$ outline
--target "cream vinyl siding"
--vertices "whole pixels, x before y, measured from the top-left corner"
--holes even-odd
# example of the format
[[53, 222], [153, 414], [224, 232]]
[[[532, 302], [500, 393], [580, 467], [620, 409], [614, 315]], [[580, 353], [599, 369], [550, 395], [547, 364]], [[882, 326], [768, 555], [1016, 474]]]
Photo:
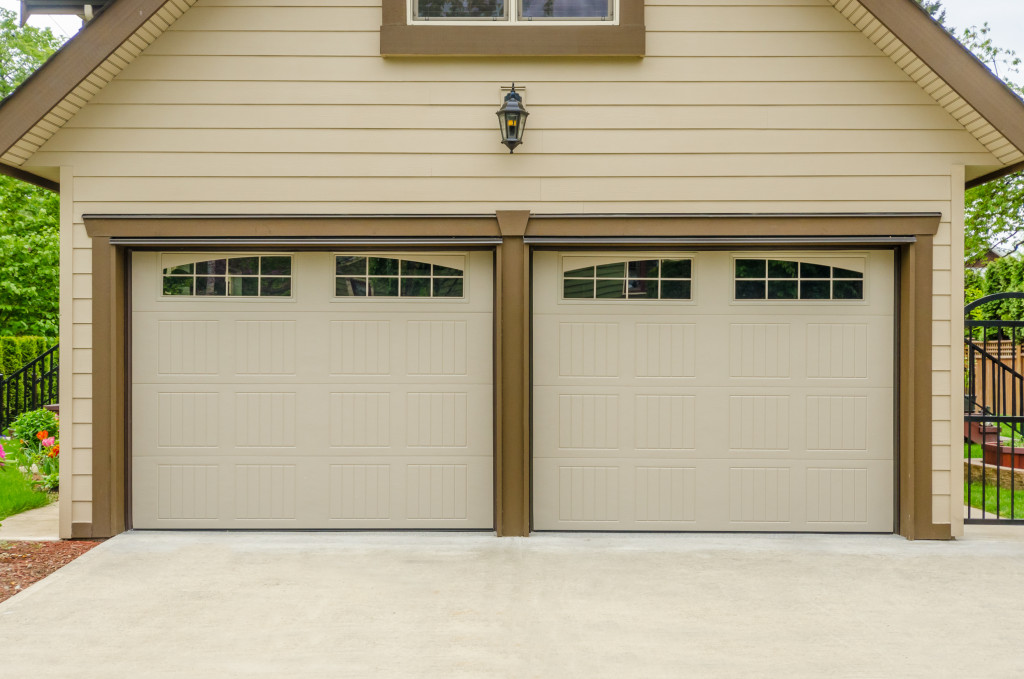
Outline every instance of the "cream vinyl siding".
[[[957, 277], [962, 226], [960, 198], [965, 166], [997, 166], [998, 160], [827, 0], [676, 0], [647, 3], [648, 57], [641, 59], [383, 59], [378, 55], [379, 4], [370, 0], [318, 0], [298, 6], [278, 0], [200, 0], [46, 142], [25, 166], [62, 166], [63, 200], [73, 202], [61, 225], [74, 250], [64, 262], [65, 314], [70, 309], [71, 360], [62, 365], [64, 383], [73, 384], [72, 505], [77, 521], [88, 519], [91, 451], [90, 254], [82, 214], [231, 213], [333, 214], [344, 213], [491, 213], [500, 209], [529, 209], [536, 213], [940, 212], [943, 220], [935, 245], [934, 356], [935, 520], [960, 522], [957, 404], [960, 298]], [[495, 115], [502, 85], [523, 84], [525, 103], [531, 115], [523, 146], [510, 156], [499, 143]]]

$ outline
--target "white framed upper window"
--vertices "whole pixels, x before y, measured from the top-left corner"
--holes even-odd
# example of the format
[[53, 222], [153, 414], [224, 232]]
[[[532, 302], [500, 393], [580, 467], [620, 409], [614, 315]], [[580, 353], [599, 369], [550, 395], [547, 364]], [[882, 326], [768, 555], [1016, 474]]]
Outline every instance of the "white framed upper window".
[[693, 257], [673, 255], [654, 257], [639, 255], [634, 258], [569, 256], [562, 257], [562, 300], [594, 300], [600, 302], [614, 300], [652, 301], [660, 300], [689, 301], [693, 299]]
[[410, 21], [414, 23], [427, 22], [444, 22], [463, 23], [467, 22], [516, 24], [525, 22], [582, 23], [616, 23], [618, 0], [408, 0]]
[[863, 301], [865, 297], [865, 263], [863, 259], [849, 258], [841, 260], [826, 258], [805, 259], [774, 257], [758, 257], [754, 255], [734, 258], [734, 301]]
[[335, 255], [335, 298], [351, 299], [382, 298], [422, 299], [439, 298], [464, 298], [466, 261], [463, 255], [399, 255], [368, 253], [343, 253]]
[[192, 254], [164, 253], [162, 257], [161, 288], [163, 297], [240, 298], [273, 298], [292, 297], [292, 255], [278, 253]]

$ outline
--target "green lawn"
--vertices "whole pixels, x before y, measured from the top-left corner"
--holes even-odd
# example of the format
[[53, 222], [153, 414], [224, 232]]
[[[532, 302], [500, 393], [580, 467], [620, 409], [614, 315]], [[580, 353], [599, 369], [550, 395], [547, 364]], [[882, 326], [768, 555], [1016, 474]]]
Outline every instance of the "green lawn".
[[22, 474], [15, 469], [8, 468], [0, 471], [0, 521], [11, 515], [20, 513], [24, 511], [41, 507], [49, 503], [50, 499], [46, 493], [33, 490], [30, 481]]
[[[984, 510], [992, 514], [997, 514], [1002, 518], [1024, 519], [1024, 490], [1013, 491], [1013, 515], [1011, 518], [1011, 490], [1001, 488], [998, 492], [998, 513], [997, 509], [997, 492], [995, 487], [987, 485], [984, 489]], [[982, 484], [977, 483], [965, 484], [965, 503], [978, 509], [982, 509]], [[979, 515], [975, 515], [971, 518], [983, 518]]]
[[983, 457], [982, 447], [978, 444], [966, 443], [964, 445], [964, 458], [979, 458]]

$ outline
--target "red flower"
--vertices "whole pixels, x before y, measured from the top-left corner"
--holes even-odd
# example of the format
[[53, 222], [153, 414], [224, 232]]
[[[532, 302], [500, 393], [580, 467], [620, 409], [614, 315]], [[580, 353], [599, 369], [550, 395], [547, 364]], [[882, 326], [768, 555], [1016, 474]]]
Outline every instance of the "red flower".
[[41, 441], [49, 437], [48, 431], [44, 430], [39, 432], [38, 432], [36, 436]]

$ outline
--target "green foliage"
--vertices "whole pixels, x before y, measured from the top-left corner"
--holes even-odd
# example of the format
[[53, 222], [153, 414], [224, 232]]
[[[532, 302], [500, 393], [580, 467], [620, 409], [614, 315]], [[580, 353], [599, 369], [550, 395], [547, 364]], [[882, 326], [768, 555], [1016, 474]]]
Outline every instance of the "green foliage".
[[1020, 247], [1024, 238], [1024, 173], [1014, 173], [966, 191], [965, 260], [968, 264], [979, 261], [991, 247], [1004, 251], [1016, 252]]
[[38, 409], [21, 415], [11, 424], [10, 433], [13, 440], [20, 441], [25, 445], [30, 445], [37, 441], [37, 434], [44, 431], [55, 437], [59, 435], [59, 423], [56, 416], [51, 412], [45, 409]]
[[14, 470], [11, 474], [0, 471], [0, 520], [19, 513], [44, 506], [49, 503], [50, 499], [46, 493], [35, 490], [30, 479]]
[[[59, 263], [59, 197], [51, 192], [6, 176], [0, 176], [0, 267], [4, 274], [0, 279], [0, 335], [56, 335], [59, 309], [58, 267]], [[61, 41], [48, 30], [29, 26], [19, 27], [16, 13], [0, 8], [0, 97], [6, 97], [60, 47]]]
[[9, 177], [0, 176], [0, 261], [4, 274], [0, 279], [0, 335], [38, 335], [55, 336], [58, 331], [59, 299], [59, 198], [56, 194]]
[[[1024, 292], [1024, 256], [1016, 255], [1006, 257], [990, 262], [982, 274], [970, 269], [965, 270], [965, 299], [968, 303], [981, 297], [1002, 292]], [[1024, 300], [1010, 299], [984, 304], [971, 312], [971, 317], [980, 320], [1024, 320]]]
[[15, 337], [0, 337], [0, 373], [8, 376], [20, 368], [23, 364], [21, 359], [20, 344]]
[[56, 489], [59, 484], [59, 424], [55, 415], [48, 410], [39, 409], [22, 414], [11, 425], [9, 443], [14, 450], [8, 451], [8, 463], [25, 471], [41, 489], [47, 491]]
[[[1003, 518], [1024, 519], [1024, 491], [1018, 490], [1013, 491], [1003, 488], [997, 488], [991, 485], [976, 483], [965, 484], [964, 499], [965, 504]], [[981, 518], [975, 511], [972, 518]]]
[[[56, 338], [32, 337], [0, 337], [0, 374], [10, 376], [48, 349], [56, 345], [58, 341]], [[15, 388], [5, 394], [8, 415], [14, 415], [29, 407], [30, 402], [22, 388]], [[36, 398], [41, 395], [40, 387], [36, 387]]]
[[919, 4], [941, 25], [945, 26], [946, 16], [945, 9], [942, 8], [940, 0], [918, 0]]
[[0, 98], [6, 97], [56, 51], [61, 45], [62, 40], [52, 34], [49, 28], [38, 28], [30, 26], [19, 27], [16, 12], [0, 8]]
[[16, 371], [58, 343], [57, 338], [52, 338], [33, 336], [16, 337], [6, 336], [0, 336], [0, 374], [9, 375]]

